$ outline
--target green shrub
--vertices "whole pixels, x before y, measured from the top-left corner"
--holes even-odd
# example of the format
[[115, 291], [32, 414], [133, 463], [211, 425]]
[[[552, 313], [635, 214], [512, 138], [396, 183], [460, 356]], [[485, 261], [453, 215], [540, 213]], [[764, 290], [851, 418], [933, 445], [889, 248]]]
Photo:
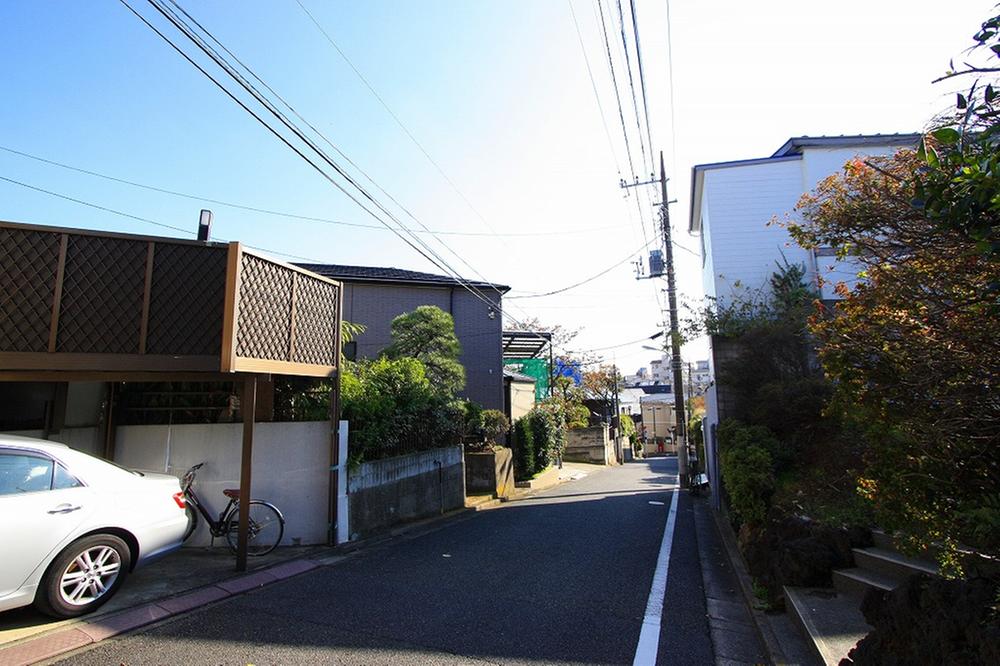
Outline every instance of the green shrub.
[[626, 438], [634, 445], [638, 437], [638, 433], [631, 415], [627, 414], [623, 414], [619, 416], [620, 426], [622, 436]]
[[[832, 385], [824, 377], [810, 376], [766, 383], [758, 388], [751, 402], [749, 421], [767, 428], [781, 441], [787, 443], [792, 450], [798, 451], [818, 439], [828, 439], [837, 432], [836, 420], [824, 416], [824, 411], [832, 396]], [[781, 464], [786, 461], [775, 461]]]
[[533, 439], [533, 433], [529, 417], [525, 416], [515, 422], [514, 429], [514, 471], [516, 480], [526, 480], [531, 478], [536, 471], [535, 462], [535, 453]]
[[770, 455], [776, 473], [786, 468], [794, 458], [794, 451], [778, 439], [774, 435], [768, 428], [758, 425], [749, 425], [734, 419], [728, 419], [719, 425], [718, 436], [721, 450], [728, 445], [731, 448], [739, 448], [749, 445], [754, 445], [763, 449]]
[[495, 445], [499, 443], [497, 440], [510, 431], [510, 423], [505, 414], [498, 410], [491, 409], [482, 411], [481, 416], [483, 437], [487, 443]]
[[465, 416], [462, 404], [431, 385], [421, 362], [412, 358], [387, 359], [383, 358], [345, 365], [341, 386], [342, 414], [350, 423], [349, 436], [349, 456], [352, 464], [442, 446], [457, 444], [461, 438]]
[[718, 433], [723, 480], [734, 516], [741, 523], [758, 524], [764, 521], [775, 486], [774, 459], [769, 449], [781, 446], [765, 427], [747, 426], [735, 420], [728, 420], [721, 424]]
[[535, 408], [525, 416], [530, 425], [534, 450], [534, 468], [536, 472], [541, 471], [552, 465], [560, 454], [558, 436], [558, 425], [555, 417], [547, 411]]
[[475, 402], [470, 400], [463, 400], [464, 420], [464, 435], [470, 438], [477, 438], [482, 437], [483, 423], [483, 410], [482, 406]]

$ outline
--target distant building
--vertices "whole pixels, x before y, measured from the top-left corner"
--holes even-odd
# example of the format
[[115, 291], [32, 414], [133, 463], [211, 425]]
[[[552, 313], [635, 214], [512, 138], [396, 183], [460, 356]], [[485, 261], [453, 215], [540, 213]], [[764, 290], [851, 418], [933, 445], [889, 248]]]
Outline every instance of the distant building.
[[703, 395], [707, 390], [711, 383], [711, 374], [708, 360], [700, 360], [693, 363], [686, 363], [682, 367], [685, 391], [691, 394], [689, 397]]
[[504, 378], [504, 412], [511, 423], [523, 417], [535, 407], [536, 401], [536, 378], [515, 371], [506, 366], [503, 370]]
[[623, 384], [628, 387], [633, 387], [648, 383], [650, 375], [648, 369], [644, 367], [639, 368], [635, 374], [623, 376]]
[[391, 343], [390, 326], [393, 319], [422, 305], [435, 305], [453, 316], [456, 334], [462, 347], [460, 361], [466, 370], [466, 386], [463, 395], [486, 408], [504, 410], [504, 379], [502, 357], [502, 296], [509, 290], [508, 286], [483, 282], [471, 282], [470, 286], [478, 290], [486, 302], [467, 290], [452, 277], [393, 268], [316, 264], [300, 264], [303, 268], [340, 281], [344, 284], [343, 315], [345, 320], [366, 326], [366, 330], [344, 353], [361, 358], [375, 357]]
[[664, 384], [671, 383], [673, 379], [672, 373], [671, 358], [667, 356], [650, 361], [650, 375], [651, 383], [656, 384]]

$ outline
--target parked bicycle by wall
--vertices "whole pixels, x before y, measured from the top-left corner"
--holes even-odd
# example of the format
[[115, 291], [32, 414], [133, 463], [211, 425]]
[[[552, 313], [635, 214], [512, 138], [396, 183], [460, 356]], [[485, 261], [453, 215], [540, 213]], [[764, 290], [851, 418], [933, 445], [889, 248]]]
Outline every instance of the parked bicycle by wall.
[[[187, 504], [188, 527], [183, 539], [187, 540], [194, 532], [197, 527], [199, 514], [204, 518], [213, 538], [224, 537], [232, 551], [237, 552], [240, 507], [239, 496], [239, 489], [227, 489], [222, 492], [228, 499], [228, 503], [215, 520], [193, 489], [193, 485], [197, 472], [205, 463], [199, 463], [188, 470], [182, 478], [181, 485]], [[247, 554], [251, 556], [261, 556], [270, 553], [280, 543], [284, 530], [284, 519], [282, 513], [272, 504], [263, 500], [252, 499], [248, 506], [248, 525]]]

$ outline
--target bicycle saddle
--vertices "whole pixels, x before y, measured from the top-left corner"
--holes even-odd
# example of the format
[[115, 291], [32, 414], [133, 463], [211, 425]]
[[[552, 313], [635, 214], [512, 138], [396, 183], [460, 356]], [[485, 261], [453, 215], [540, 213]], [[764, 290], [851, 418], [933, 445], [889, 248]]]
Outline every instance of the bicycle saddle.
[[234, 499], [239, 499], [240, 490], [238, 488], [234, 489], [227, 489], [223, 490], [223, 494], [227, 497]]

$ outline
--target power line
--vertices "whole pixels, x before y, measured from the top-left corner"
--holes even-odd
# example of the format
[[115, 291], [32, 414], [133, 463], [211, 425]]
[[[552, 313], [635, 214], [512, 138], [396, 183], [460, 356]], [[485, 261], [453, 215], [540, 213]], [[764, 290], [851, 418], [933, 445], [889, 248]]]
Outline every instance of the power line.
[[635, 0], [630, 0], [630, 6], [635, 44], [636, 56], [638, 66], [644, 115], [646, 128], [647, 140], [650, 150], [650, 157], [652, 163], [652, 157], [653, 145], [651, 136], [649, 115], [645, 79], [638, 24], [636, 9]]
[[600, 16], [603, 38], [606, 50], [612, 82], [615, 93], [620, 122], [622, 127], [624, 140], [629, 167], [634, 178], [635, 174], [635, 169], [622, 105], [612, 56], [607, 31], [601, 0], [597, 0], [597, 5]]
[[[602, 32], [612, 84], [614, 89], [617, 106], [626, 152], [629, 167], [633, 180], [637, 180], [636, 172], [629, 139], [627, 124], [624, 117], [624, 113], [613, 60], [605, 19], [602, 0], [596, 0], [596, 7], [599, 15]], [[649, 237], [646, 231], [646, 225], [642, 206], [638, 198], [635, 199], [638, 215], [638, 220], [644, 242], [649, 242]]]
[[[405, 226], [372, 195], [360, 185], [299, 128], [216, 51], [204, 41], [174, 13], [167, 9], [157, 0], [146, 0], [230, 77], [288, 129], [316, 155], [392, 221], [398, 225], [399, 229], [394, 228], [333, 178], [325, 169], [311, 159], [298, 147], [255, 112], [161, 31], [132, 7], [127, 0], [119, 0], [124, 6], [258, 122], [369, 215], [388, 228], [422, 256], [458, 281], [461, 286], [490, 307], [498, 308], [498, 303], [491, 301]], [[500, 311], [516, 322], [516, 317]], [[413, 239], [407, 239], [402, 232], [408, 233]], [[179, 5], [171, 0], [172, 4], [180, 9]]]
[[[628, 49], [624, 15], [621, 0], [616, 0], [621, 40], [629, 83], [630, 92], [632, 99], [640, 150], [642, 157], [642, 166], [645, 166], [646, 152], [646, 143], [643, 139], [642, 127], [643, 119], [639, 112], [634, 82], [631, 60]], [[655, 165], [653, 161], [653, 148], [651, 138], [648, 146], [651, 169], [650, 174], [655, 173]], [[652, 196], [647, 190], [646, 195], [648, 205], [652, 208], [653, 204]], [[656, 234], [655, 225], [655, 219], [651, 223], [654, 235]], [[638, 41], [636, 47], [636, 57], [639, 58]], [[633, 25], [635, 26], [635, 18], [633, 14]], [[647, 135], [649, 128], [647, 116]]]
[[191, 233], [190, 230], [156, 221], [143, 217], [127, 213], [108, 207], [96, 204], [29, 184], [0, 175], [0, 180], [28, 189], [78, 204], [117, 215], [160, 227], [182, 232], [186, 234]]
[[[459, 282], [464, 288], [490, 307], [499, 307], [474, 285], [468, 282], [436, 252], [416, 236], [414, 230], [409, 229], [338, 166], [286, 116], [267, 99], [211, 46], [206, 44], [193, 30], [183, 25], [183, 20], [171, 11], [167, 13], [161, 0], [146, 0], [152, 5], [220, 66], [228, 75], [249, 92], [289, 129], [367, 198], [426, 250], [440, 263], [435, 262], [422, 253], [427, 258]], [[295, 115], [356, 169], [364, 175], [371, 183], [424, 229], [430, 231], [426, 226], [335, 145], [319, 130], [301, 115], [283, 98], [235, 55], [210, 32], [188, 13], [174, 0], [167, 0], [182, 13], [255, 79], [259, 82]], [[499, 298], [503, 295], [490, 281], [439, 238], [434, 237], [440, 244], [492, 287]], [[517, 318], [500, 308], [500, 313], [518, 324]], [[385, 222], [373, 215], [379, 222]]]
[[[640, 147], [642, 154], [642, 164], [645, 165], [646, 153], [645, 144], [642, 138], [641, 119], [638, 107], [638, 100], [635, 91], [631, 62], [628, 51], [625, 29], [625, 23], [621, 0], [616, 0], [619, 18], [619, 23], [625, 57], [626, 67], [628, 73], [629, 83], [633, 104], [639, 138]], [[650, 154], [651, 165], [652, 171], [656, 171], [652, 161], [652, 154]], [[652, 153], [652, 146], [650, 146], [650, 153]]]
[[495, 235], [499, 235], [488, 221], [478, 210], [418, 140], [369, 82], [308, 9], [304, 6], [300, 0], [294, 0], [326, 39], [393, 119], [396, 123], [470, 209], [486, 226]]
[[[329, 181], [375, 219], [390, 229], [433, 264], [459, 280], [460, 284], [464, 282], [459, 273], [449, 266], [447, 262], [403, 224], [380, 202], [341, 167], [250, 82], [237, 71], [221, 54], [208, 44], [176, 14], [158, 0], [147, 0], [158, 12], [166, 18], [229, 76], [316, 154], [350, 184], [357, 191], [397, 225], [399, 229], [392, 227], [334, 180], [325, 171], [296, 148], [216, 80], [210, 77], [222, 89], [304, 159]], [[183, 10], [177, 2], [169, 0], [215, 42], [232, 55], [215, 37]], [[202, 72], [209, 75], [161, 32], [152, 28]], [[277, 96], [275, 92], [240, 61], [241, 66]], [[490, 302], [475, 287], [465, 286], [472, 292], [483, 298], [484, 302]], [[404, 237], [399, 231], [405, 232], [411, 236], [412, 242]], [[298, 115], [283, 99], [290, 110]], [[128, 6], [126, 0], [121, 1]], [[153, 27], [143, 18], [144, 22]]]
[[672, 55], [672, 34], [671, 30], [672, 26], [670, 16], [670, 0], [666, 0], [666, 14], [668, 69], [669, 93], [670, 115], [671, 148], [672, 158], [672, 170], [676, 171], [676, 140], [675, 117], [674, 90], [673, 62]]
[[[167, 0], [212, 41], [217, 45], [253, 78], [275, 97], [294, 115], [361, 174], [385, 196], [426, 231], [431, 231], [428, 227], [386, 190], [317, 128], [299, 113], [295, 108], [218, 39], [174, 0]], [[451, 268], [445, 260], [425, 243], [418, 240], [413, 231], [407, 228], [379, 202], [356, 183], [349, 179], [356, 189], [360, 189], [370, 200], [437, 259]], [[216, 63], [228, 65], [227, 71], [231, 76], [235, 74], [239, 82], [259, 93], [253, 85], [239, 74], [213, 47], [201, 41], [198, 45], [205, 52], [211, 56], [215, 55]], [[442, 240], [432, 235], [437, 242], [484, 281], [490, 283], [487, 278]], [[283, 113], [271, 104], [270, 108], [288, 127], [292, 128], [290, 121]], [[187, 35], [201, 38], [192, 30], [188, 30]], [[171, 11], [175, 20], [183, 23], [179, 16]], [[151, 4], [162, 6], [162, 2], [150, 0]], [[317, 150], [316, 144], [309, 144], [312, 149]], [[451, 270], [459, 277], [458, 271]], [[308, 141], [303, 135], [299, 135], [304, 140]], [[174, 26], [181, 27], [176, 21]], [[210, 51], [205, 51], [206, 46]], [[320, 154], [325, 157], [325, 153]]]
[[[287, 101], [243, 62], [218, 39], [187, 12], [174, 0], [167, 0], [172, 4], [276, 98], [319, 137], [358, 171], [383, 194], [426, 231], [430, 233], [430, 229], [409, 210], [387, 191], [318, 129], [306, 119]], [[382, 205], [355, 182], [348, 177], [349, 182], [375, 203], [379, 208], [440, 262], [436, 265], [443, 268], [465, 288], [492, 307], [497, 306], [483, 294], [476, 285], [466, 282], [459, 272], [449, 265], [447, 261], [425, 243], [415, 236], [415, 231], [406, 227]], [[261, 101], [270, 103], [270, 100], [260, 100], [261, 95], [250, 83], [231, 67], [225, 67], [224, 58], [212, 47], [196, 41], [197, 45], [206, 53], [206, 45], [218, 63], [245, 88], [250, 87], [252, 93]], [[439, 238], [432, 235], [437, 242], [486, 283], [500, 298], [503, 294], [495, 285], [471, 264]], [[303, 136], [285, 115], [271, 105], [268, 109], [319, 154], [329, 162], [329, 158], [318, 147]], [[501, 313], [517, 323], [516, 318], [501, 309]], [[163, 4], [158, 1], [148, 0], [154, 6]], [[184, 32], [191, 39], [194, 30]], [[180, 17], [174, 14], [176, 20], [181, 21]], [[163, 15], [163, 10], [157, 7]]]
[[[126, 179], [57, 161], [22, 151], [6, 146], [0, 145], [0, 150], [49, 165], [106, 180], [159, 193], [195, 201], [215, 204], [246, 211], [298, 220], [358, 228], [363, 228], [383, 231], [387, 230], [384, 225], [378, 225], [344, 221], [265, 208], [170, 189]], [[607, 226], [561, 231], [522, 232], [513, 232], [498, 234], [482, 232], [470, 232], [416, 229], [415, 233], [450, 236], [491, 237], [495, 235], [514, 237], [542, 237], [601, 232], [618, 228], [612, 224]]]
[[620, 180], [621, 178], [621, 170], [608, 127], [602, 105], [585, 46], [575, 11], [573, 7], [572, 0], [567, 0], [567, 4], [570, 10], [573, 21], [588, 75], [601, 120], [608, 143], [609, 149], [615, 162], [617, 173]]
[[518, 296], [508, 296], [507, 299], [520, 299], [537, 298], [549, 296], [565, 292], [595, 280], [599, 278], [632, 259], [636, 255], [643, 251], [654, 241], [659, 240], [654, 238], [653, 241], [647, 242], [624, 258], [623, 260], [619, 261], [598, 273], [586, 279], [565, 287], [555, 290], [543, 293]]
[[660, 331], [655, 334], [627, 342], [623, 343], [585, 350], [579, 350], [572, 353], [583, 354], [616, 349], [643, 342], [656, 339], [663, 336], [663, 331]]
[[[188, 229], [168, 224], [99, 204], [69, 196], [64, 194], [36, 186], [0, 175], [0, 180], [28, 189], [77, 204], [126, 218], [190, 235], [192, 232]], [[267, 248], [245, 244], [250, 248], [285, 257], [316, 263], [323, 263], [311, 258], [298, 255], [286, 253]], [[228, 242], [227, 239], [212, 236], [211, 240], [223, 242]]]

